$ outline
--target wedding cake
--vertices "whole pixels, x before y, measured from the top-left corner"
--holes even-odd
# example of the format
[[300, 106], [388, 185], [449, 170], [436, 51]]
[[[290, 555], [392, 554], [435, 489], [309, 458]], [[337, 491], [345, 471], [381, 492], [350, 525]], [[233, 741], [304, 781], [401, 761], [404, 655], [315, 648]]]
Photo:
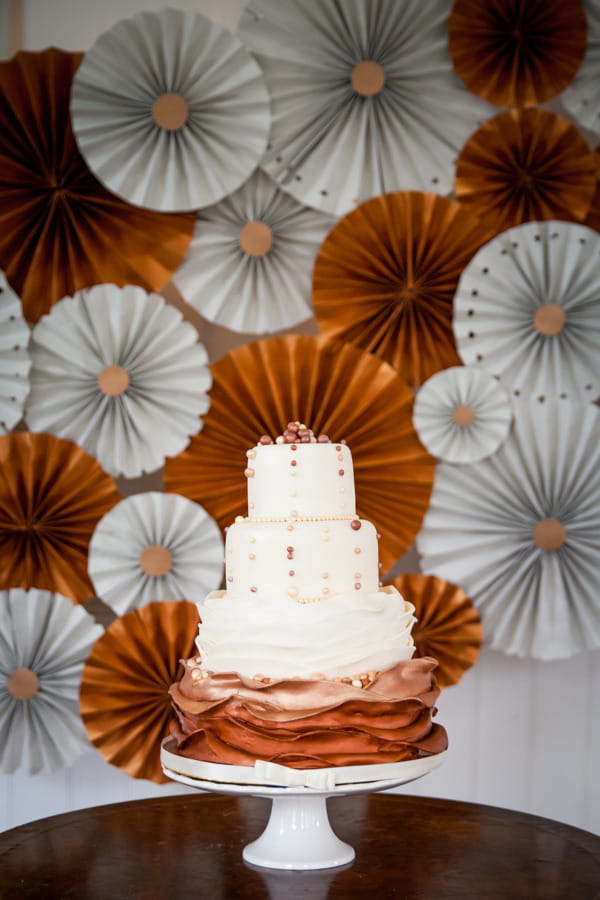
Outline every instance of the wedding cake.
[[248, 767], [261, 760], [296, 769], [389, 763], [441, 753], [448, 746], [445, 729], [432, 721], [439, 692], [434, 673], [436, 662], [430, 658], [413, 658], [414, 607], [392, 586], [382, 587], [379, 581], [378, 536], [372, 523], [356, 516], [353, 460], [347, 444], [314, 434], [302, 424], [293, 421], [276, 440], [264, 435], [247, 453], [248, 517], [239, 516], [226, 532], [225, 589], [213, 592], [198, 603], [200, 619], [196, 657], [183, 661], [184, 675], [170, 690], [175, 716], [171, 731], [175, 753], [191, 759]]

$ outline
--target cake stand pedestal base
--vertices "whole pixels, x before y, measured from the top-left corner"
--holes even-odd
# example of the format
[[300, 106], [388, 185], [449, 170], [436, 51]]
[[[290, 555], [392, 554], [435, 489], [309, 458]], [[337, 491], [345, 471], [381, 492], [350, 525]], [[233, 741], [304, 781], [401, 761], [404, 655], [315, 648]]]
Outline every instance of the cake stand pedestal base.
[[262, 835], [243, 849], [243, 860], [253, 865], [271, 868], [300, 870], [330, 868], [347, 864], [355, 858], [354, 849], [336, 836], [330, 825], [326, 803], [327, 799], [325, 795], [307, 796], [273, 796], [270, 818]]
[[253, 768], [206, 762], [179, 756], [172, 738], [165, 738], [160, 749], [163, 772], [170, 778], [203, 791], [269, 798], [272, 802], [269, 821], [263, 833], [243, 849], [243, 859], [250, 865], [267, 869], [310, 870], [339, 867], [351, 863], [355, 856], [354, 849], [336, 836], [331, 827], [326, 802], [329, 797], [386, 790], [416, 780], [439, 766], [447, 753], [395, 763], [328, 768], [311, 770], [298, 770], [275, 764], [257, 761]]

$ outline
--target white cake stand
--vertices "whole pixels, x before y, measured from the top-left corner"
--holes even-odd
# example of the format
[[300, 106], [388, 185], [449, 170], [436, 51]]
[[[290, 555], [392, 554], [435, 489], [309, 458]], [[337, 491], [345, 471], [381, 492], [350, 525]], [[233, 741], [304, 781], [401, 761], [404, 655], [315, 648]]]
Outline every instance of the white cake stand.
[[243, 859], [251, 865], [275, 869], [306, 870], [330, 868], [350, 863], [355, 857], [355, 850], [336, 836], [330, 825], [326, 802], [328, 797], [387, 790], [417, 779], [440, 766], [447, 753], [402, 762], [377, 765], [341, 767], [313, 770], [298, 770], [259, 761], [251, 768], [203, 762], [183, 757], [173, 752], [174, 741], [167, 737], [161, 746], [161, 764], [166, 777], [204, 791], [270, 798], [272, 802], [270, 817], [264, 832], [243, 850]]

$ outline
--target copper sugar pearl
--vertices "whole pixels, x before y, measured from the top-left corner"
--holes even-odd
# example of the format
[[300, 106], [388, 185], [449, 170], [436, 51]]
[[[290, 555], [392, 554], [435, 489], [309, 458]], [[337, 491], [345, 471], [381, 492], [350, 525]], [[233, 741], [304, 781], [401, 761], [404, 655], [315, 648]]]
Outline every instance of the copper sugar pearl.
[[[270, 435], [264, 434], [259, 438], [258, 443], [264, 445], [276, 443], [280, 444], [285, 443], [295, 445], [302, 443], [333, 443], [327, 434], [321, 433], [316, 437], [313, 431], [301, 422], [297, 421], [293, 422], [289, 421], [282, 433], [274, 439]], [[344, 440], [340, 443], [346, 443]], [[295, 449], [294, 445], [291, 449]]]

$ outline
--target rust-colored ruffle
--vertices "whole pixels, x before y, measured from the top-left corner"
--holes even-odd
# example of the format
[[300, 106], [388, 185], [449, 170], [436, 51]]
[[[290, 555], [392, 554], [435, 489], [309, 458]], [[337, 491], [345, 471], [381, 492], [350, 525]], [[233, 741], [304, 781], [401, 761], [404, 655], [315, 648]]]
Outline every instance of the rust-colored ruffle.
[[170, 731], [177, 743], [177, 752], [186, 757], [212, 762], [250, 766], [259, 759], [299, 769], [304, 769], [401, 761], [439, 753], [447, 748], [447, 736], [443, 727], [432, 722], [439, 690], [433, 673], [437, 663], [430, 657], [400, 663], [378, 676], [364, 689], [343, 682], [291, 679], [266, 683], [228, 673], [193, 680], [194, 660], [187, 660], [184, 678], [169, 689], [176, 715]]

